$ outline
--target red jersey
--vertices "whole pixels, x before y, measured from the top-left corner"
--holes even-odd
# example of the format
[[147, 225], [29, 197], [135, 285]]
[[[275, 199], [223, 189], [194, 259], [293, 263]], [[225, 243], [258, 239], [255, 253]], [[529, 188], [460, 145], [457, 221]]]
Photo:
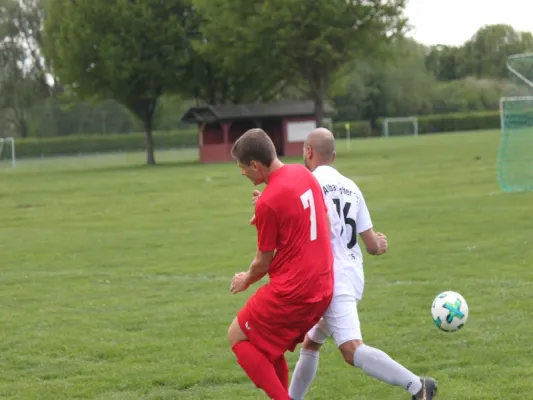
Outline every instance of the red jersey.
[[268, 272], [270, 279], [270, 288], [275, 295], [293, 302], [302, 303], [317, 302], [333, 294], [333, 257], [331, 247], [327, 210], [320, 186], [313, 174], [302, 165], [293, 165], [285, 165], [270, 175], [268, 184], [256, 203], [255, 215], [258, 234], [258, 250], [264, 252], [277, 250]]

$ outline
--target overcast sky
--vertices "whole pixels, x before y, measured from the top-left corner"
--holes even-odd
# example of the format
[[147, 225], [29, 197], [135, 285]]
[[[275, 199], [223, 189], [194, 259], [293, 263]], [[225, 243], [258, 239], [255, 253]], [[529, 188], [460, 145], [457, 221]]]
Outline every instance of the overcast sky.
[[459, 46], [472, 37], [477, 30], [484, 25], [499, 24], [509, 24], [519, 31], [533, 31], [533, 18], [531, 12], [528, 12], [528, 3], [533, 3], [531, 0], [409, 0], [406, 11], [412, 30], [409, 36], [426, 45], [443, 44]]

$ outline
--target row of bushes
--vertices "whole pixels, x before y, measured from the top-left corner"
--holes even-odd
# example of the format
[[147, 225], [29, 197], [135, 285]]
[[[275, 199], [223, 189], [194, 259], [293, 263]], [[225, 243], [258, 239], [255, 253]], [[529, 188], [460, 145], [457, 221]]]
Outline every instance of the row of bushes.
[[[100, 134], [96, 135], [74, 135], [55, 137], [38, 138], [16, 139], [16, 154], [17, 158], [33, 157], [74, 154], [87, 153], [98, 153], [143, 150], [146, 148], [145, 143], [145, 134], [141, 132], [139, 133], [109, 134], [107, 135]], [[153, 134], [155, 149], [170, 148], [194, 147], [198, 145], [197, 129], [190, 130], [155, 132]]]
[[[500, 127], [500, 115], [499, 111], [486, 111], [475, 113], [461, 113], [438, 115], [417, 116], [418, 126], [418, 133], [421, 134], [451, 132], [497, 129]], [[351, 137], [363, 137], [378, 136], [382, 135], [383, 129], [383, 119], [378, 119], [374, 130], [369, 121], [357, 121], [348, 123]], [[332, 125], [336, 137], [346, 137], [346, 122], [337, 122]], [[389, 130], [394, 132], [394, 126], [389, 123]]]
[[[88, 135], [76, 135], [56, 137], [17, 139], [16, 146], [17, 158], [85, 153], [98, 153], [124, 151], [133, 151], [145, 149], [145, 140], [144, 133], [132, 133], [128, 134]], [[487, 112], [460, 114], [436, 115], [422, 116], [418, 117], [419, 134], [475, 130], [498, 129], [500, 122], [499, 112]], [[154, 140], [156, 149], [167, 148], [194, 147], [198, 145], [197, 129], [188, 130], [161, 132], [153, 132]], [[372, 129], [370, 122], [366, 121], [349, 122], [351, 137], [365, 137], [381, 135], [384, 120], [378, 120], [376, 128]], [[346, 137], [346, 122], [336, 122], [332, 125], [336, 137]], [[390, 131], [394, 130], [391, 124]]]

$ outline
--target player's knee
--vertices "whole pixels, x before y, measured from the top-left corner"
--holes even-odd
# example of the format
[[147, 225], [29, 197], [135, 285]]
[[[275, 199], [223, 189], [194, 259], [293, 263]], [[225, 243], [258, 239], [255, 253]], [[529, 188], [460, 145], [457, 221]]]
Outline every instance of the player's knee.
[[227, 334], [227, 340], [231, 347], [240, 342], [247, 339], [243, 332], [242, 331], [238, 323], [237, 319], [235, 319], [232, 323], [228, 329]]
[[363, 344], [363, 340], [352, 340], [342, 344], [339, 348], [346, 363], [350, 365], [354, 365], [355, 351], [356, 353], [357, 348]]
[[239, 342], [242, 341], [242, 337], [241, 339], [236, 331], [230, 326], [227, 333], [227, 340], [230, 346], [231, 347], [232, 347]]
[[232, 346], [236, 343], [234, 343], [234, 338], [232, 334], [232, 329], [231, 324], [227, 332], [227, 340], [231, 347]]
[[314, 341], [310, 339], [308, 335], [306, 335], [304, 340], [302, 344], [302, 349], [309, 350], [307, 351], [312, 351], [319, 352], [322, 345], [322, 344], [315, 342]]

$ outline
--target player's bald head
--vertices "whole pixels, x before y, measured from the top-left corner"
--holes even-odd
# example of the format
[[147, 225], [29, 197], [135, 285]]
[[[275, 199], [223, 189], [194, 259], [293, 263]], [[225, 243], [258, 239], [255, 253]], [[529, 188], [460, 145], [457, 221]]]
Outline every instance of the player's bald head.
[[325, 161], [329, 161], [333, 160], [335, 152], [335, 140], [334, 136], [331, 131], [325, 128], [321, 127], [315, 129], [309, 133], [306, 140], [306, 144], [313, 149], [313, 150], [319, 157]]

